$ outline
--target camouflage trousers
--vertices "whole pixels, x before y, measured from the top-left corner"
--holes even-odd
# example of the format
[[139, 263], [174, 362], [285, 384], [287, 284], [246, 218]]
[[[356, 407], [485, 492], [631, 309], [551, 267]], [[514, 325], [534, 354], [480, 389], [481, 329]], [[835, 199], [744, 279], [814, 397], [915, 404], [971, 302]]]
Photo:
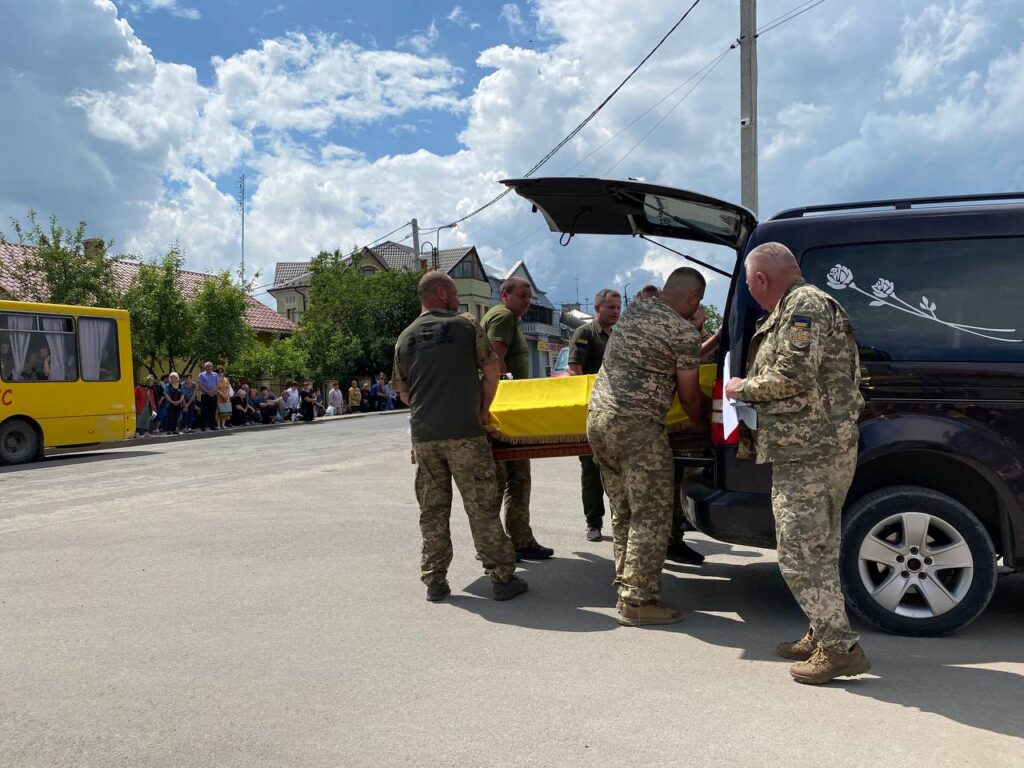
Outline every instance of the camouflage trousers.
[[842, 508], [856, 468], [857, 448], [812, 461], [773, 462], [772, 503], [776, 527], [778, 561], [784, 578], [799, 605], [808, 618], [816, 640], [828, 648], [846, 651], [858, 641], [858, 635], [852, 631], [847, 615], [841, 586], [839, 564]]
[[616, 572], [614, 583], [624, 601], [636, 604], [661, 599], [661, 575], [667, 548], [672, 517], [673, 458], [664, 426], [651, 418], [621, 416], [592, 411], [588, 416], [587, 436], [599, 467], [610, 502], [612, 514], [613, 546]]
[[515, 555], [510, 541], [501, 526], [497, 503], [498, 496], [495, 466], [487, 439], [483, 436], [474, 438], [413, 442], [417, 462], [415, 489], [420, 509], [420, 526], [422, 537], [421, 580], [426, 584], [444, 582], [453, 556], [450, 528], [453, 477], [462, 497], [475, 547], [485, 569], [496, 582], [508, 581], [515, 569]]
[[536, 542], [530, 524], [531, 469], [529, 460], [501, 461], [496, 463], [499, 502], [503, 500], [505, 529], [515, 549], [523, 548]]

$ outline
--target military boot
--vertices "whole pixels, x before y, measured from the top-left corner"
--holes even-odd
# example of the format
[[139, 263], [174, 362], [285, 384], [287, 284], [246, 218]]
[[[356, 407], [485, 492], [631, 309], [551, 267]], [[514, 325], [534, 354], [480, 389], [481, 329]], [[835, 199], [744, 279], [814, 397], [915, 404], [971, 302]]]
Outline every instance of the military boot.
[[777, 651], [778, 655], [784, 658], [799, 661], [806, 661], [812, 656], [817, 643], [813, 640], [813, 628], [809, 628], [807, 632], [800, 640], [789, 642], [782, 642], [777, 645]]
[[492, 585], [494, 599], [498, 601], [509, 600], [528, 591], [528, 582], [514, 575], [504, 582], [493, 582]]
[[616, 619], [621, 625], [634, 627], [648, 625], [672, 624], [682, 621], [683, 617], [680, 611], [664, 606], [660, 602], [656, 602], [640, 605], [633, 605], [624, 601]]
[[426, 600], [432, 602], [437, 602], [445, 599], [451, 592], [449, 584], [445, 581], [434, 581], [429, 584], [427, 588]]
[[859, 644], [855, 644], [849, 651], [843, 652], [833, 649], [828, 649], [819, 644], [812, 655], [807, 661], [790, 666], [791, 675], [796, 682], [815, 685], [825, 684], [838, 677], [854, 676], [862, 674], [870, 669], [870, 664]]

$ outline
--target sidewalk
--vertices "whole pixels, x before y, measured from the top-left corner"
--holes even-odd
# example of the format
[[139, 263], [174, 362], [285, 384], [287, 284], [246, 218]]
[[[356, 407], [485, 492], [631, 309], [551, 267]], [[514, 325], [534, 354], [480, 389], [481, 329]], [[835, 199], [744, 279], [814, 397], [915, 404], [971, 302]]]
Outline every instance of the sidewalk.
[[337, 416], [324, 416], [316, 418], [313, 422], [296, 421], [276, 422], [272, 424], [248, 424], [243, 426], [204, 432], [198, 431], [173, 435], [158, 432], [144, 437], [135, 437], [124, 440], [61, 448], [48, 448], [45, 452], [46, 456], [58, 456], [135, 445], [144, 445], [148, 443], [222, 437], [226, 435], [246, 433], [246, 432], [303, 425], [314, 425], [319, 423], [370, 417], [379, 417], [403, 414], [408, 416], [408, 407], [397, 410], [349, 414]]

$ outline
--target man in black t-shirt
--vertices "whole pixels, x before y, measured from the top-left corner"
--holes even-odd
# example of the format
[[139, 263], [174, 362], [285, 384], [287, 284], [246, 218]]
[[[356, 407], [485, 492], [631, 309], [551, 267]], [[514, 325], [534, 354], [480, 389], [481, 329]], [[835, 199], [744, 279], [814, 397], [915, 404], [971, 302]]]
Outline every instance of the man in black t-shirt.
[[526, 582], [515, 576], [515, 552], [500, 522], [497, 474], [484, 426], [490, 422], [489, 410], [498, 383], [498, 360], [481, 327], [468, 315], [457, 315], [459, 300], [454, 280], [437, 270], [424, 275], [417, 287], [423, 313], [399, 335], [395, 350], [393, 380], [395, 388], [411, 409], [412, 442], [417, 464], [415, 488], [419, 504], [422, 540], [421, 579], [427, 586], [427, 601], [443, 600], [451, 591], [446, 578], [453, 554], [449, 526], [452, 499], [451, 482], [454, 478], [463, 499], [478, 557], [492, 580], [496, 600], [510, 599], [528, 590]]
[[309, 379], [304, 379], [302, 388], [299, 392], [300, 408], [300, 414], [303, 421], [313, 421], [315, 417], [316, 394]]

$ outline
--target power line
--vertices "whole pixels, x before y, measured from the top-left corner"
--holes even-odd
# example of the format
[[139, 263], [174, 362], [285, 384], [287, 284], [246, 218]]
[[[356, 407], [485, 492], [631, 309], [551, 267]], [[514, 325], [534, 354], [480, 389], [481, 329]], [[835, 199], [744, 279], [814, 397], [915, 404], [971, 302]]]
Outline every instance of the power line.
[[656, 130], [660, 127], [663, 123], [702, 83], [726, 57], [734, 46], [730, 46], [723, 51], [700, 76], [690, 89], [641, 137], [638, 142], [605, 171], [604, 176], [608, 176], [614, 169], [626, 159]]
[[[660, 48], [697, 6], [702, 0], [695, 0], [661, 39], [604, 100], [582, 121], [531, 168], [522, 177], [529, 178], [544, 165], [568, 143], [580, 133], [643, 66]], [[455, 221], [437, 228], [447, 228], [456, 226], [490, 207], [508, 195], [513, 189], [508, 188], [489, 201]]]
[[760, 36], [790, 21], [820, 5], [826, 0], [811, 0], [798, 6], [768, 22], [757, 30], [756, 34]]

